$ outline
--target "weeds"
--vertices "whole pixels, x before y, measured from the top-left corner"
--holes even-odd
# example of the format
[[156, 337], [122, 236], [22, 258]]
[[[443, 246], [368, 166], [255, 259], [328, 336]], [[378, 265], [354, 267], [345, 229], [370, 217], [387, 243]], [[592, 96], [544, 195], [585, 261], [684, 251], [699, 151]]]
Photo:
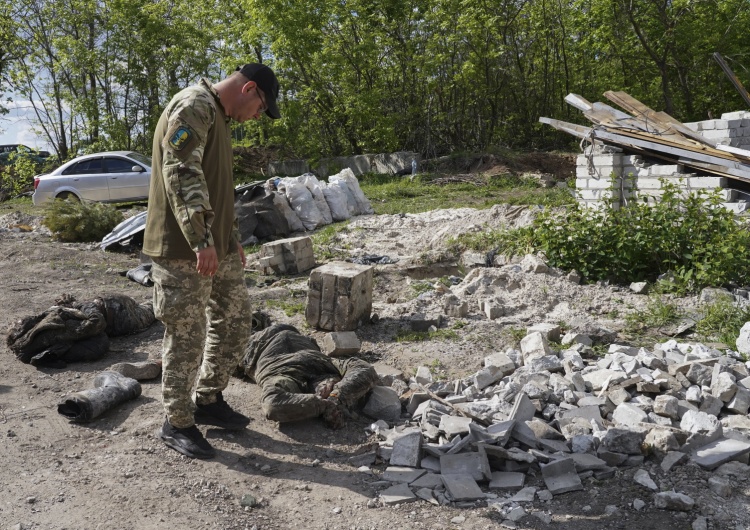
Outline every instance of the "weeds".
[[741, 307], [735, 303], [725, 299], [721, 299], [704, 307], [704, 316], [696, 325], [696, 330], [701, 340], [714, 341], [719, 341], [734, 349], [740, 330], [744, 324], [750, 320], [750, 307]]
[[287, 317], [292, 317], [298, 314], [304, 313], [306, 305], [305, 301], [275, 300], [266, 300], [266, 306], [271, 309], [282, 309]]
[[395, 338], [396, 342], [420, 342], [428, 340], [457, 340], [460, 338], [457, 332], [452, 329], [439, 329], [435, 331], [427, 331], [423, 332], [402, 330], [398, 332]]
[[320, 230], [311, 236], [316, 261], [324, 261], [336, 259], [342, 259], [349, 256], [348, 250], [352, 247], [349, 243], [344, 243], [340, 234], [349, 230], [348, 221], [339, 222], [331, 224]]
[[643, 311], [639, 311], [626, 315], [625, 319], [628, 330], [634, 332], [649, 328], [658, 328], [675, 322], [682, 316], [682, 312], [673, 304], [668, 302], [664, 302], [659, 295], [650, 297], [649, 301], [646, 307]]

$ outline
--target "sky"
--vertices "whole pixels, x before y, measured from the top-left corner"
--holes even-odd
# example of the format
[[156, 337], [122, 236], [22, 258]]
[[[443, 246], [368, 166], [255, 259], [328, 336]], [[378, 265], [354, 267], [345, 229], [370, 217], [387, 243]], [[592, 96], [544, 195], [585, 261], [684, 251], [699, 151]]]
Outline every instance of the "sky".
[[0, 145], [7, 144], [22, 144], [36, 149], [51, 150], [51, 147], [43, 137], [33, 131], [33, 126], [34, 112], [29, 101], [18, 99], [4, 105], [9, 109], [9, 113], [4, 115], [0, 115]]

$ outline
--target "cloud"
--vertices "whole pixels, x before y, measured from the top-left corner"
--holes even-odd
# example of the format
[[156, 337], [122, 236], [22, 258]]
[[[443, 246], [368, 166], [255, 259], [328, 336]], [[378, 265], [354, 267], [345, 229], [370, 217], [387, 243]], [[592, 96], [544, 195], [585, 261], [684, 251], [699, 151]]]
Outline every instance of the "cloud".
[[36, 116], [31, 101], [27, 100], [15, 100], [4, 104], [9, 110], [8, 114], [0, 116], [0, 144], [23, 144], [38, 149], [51, 150], [51, 146], [43, 136], [41, 136], [34, 131], [34, 121]]

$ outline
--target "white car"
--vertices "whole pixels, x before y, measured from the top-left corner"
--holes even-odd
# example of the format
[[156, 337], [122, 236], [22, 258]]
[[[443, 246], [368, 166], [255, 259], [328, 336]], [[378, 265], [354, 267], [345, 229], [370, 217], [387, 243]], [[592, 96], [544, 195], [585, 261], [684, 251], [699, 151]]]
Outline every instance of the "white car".
[[34, 205], [40, 205], [56, 198], [102, 202], [124, 202], [148, 199], [151, 173], [151, 159], [137, 152], [121, 151], [113, 151], [80, 156], [66, 163], [48, 174], [34, 176], [34, 192], [32, 198]]

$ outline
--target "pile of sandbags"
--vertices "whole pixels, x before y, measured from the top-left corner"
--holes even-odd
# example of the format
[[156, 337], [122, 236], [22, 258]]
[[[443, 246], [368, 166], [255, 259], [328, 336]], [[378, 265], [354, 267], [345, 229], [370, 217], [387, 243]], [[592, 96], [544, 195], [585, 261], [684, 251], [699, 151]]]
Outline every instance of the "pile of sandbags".
[[[240, 221], [240, 229], [243, 243], [250, 242], [254, 236], [258, 240], [268, 239], [269, 235], [284, 236], [294, 232], [311, 231], [331, 223], [346, 220], [353, 216], [374, 213], [371, 204], [362, 191], [356, 178], [351, 169], [347, 168], [335, 175], [329, 176], [329, 182], [321, 182], [311, 173], [306, 173], [298, 177], [290, 177], [269, 179], [261, 189], [257, 188], [240, 196], [236, 204]], [[279, 216], [284, 218], [285, 222], [275, 223], [272, 231], [267, 228], [260, 218], [256, 220], [256, 205], [265, 209], [272, 203]]]

